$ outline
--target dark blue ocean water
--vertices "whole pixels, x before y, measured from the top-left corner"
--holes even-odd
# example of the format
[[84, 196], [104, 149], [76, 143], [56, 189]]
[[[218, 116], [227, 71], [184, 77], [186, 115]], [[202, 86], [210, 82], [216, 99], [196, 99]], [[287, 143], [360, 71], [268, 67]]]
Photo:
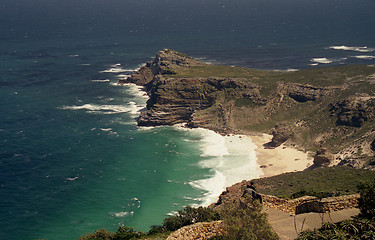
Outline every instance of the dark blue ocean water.
[[[297, 69], [354, 63], [375, 64], [375, 2], [371, 0], [220, 0], [153, 0], [73, 0], [32, 0], [1, 0], [0, 6], [0, 239], [77, 239], [80, 235], [104, 227], [113, 231], [121, 224], [133, 226], [137, 229], [147, 231], [151, 225], [158, 225], [166, 215], [188, 204], [200, 204], [220, 191], [234, 174], [221, 172], [218, 166], [229, 159], [242, 164], [241, 159], [249, 155], [249, 163], [256, 161], [249, 152], [236, 153], [221, 136], [203, 130], [187, 131], [176, 127], [137, 129], [135, 122], [138, 110], [142, 108], [147, 100], [135, 86], [116, 86], [117, 81], [129, 74], [154, 56], [162, 48], [172, 48], [209, 62], [265, 69]], [[256, 177], [258, 170], [254, 168], [246, 177]], [[224, 146], [228, 151], [220, 153]]]

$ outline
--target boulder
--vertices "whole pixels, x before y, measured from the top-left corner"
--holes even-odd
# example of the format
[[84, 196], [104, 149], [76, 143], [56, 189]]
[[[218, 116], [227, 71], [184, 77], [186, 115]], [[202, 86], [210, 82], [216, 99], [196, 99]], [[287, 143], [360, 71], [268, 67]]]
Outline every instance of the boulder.
[[278, 123], [272, 131], [273, 138], [272, 138], [271, 142], [270, 142], [266, 144], [266, 147], [269, 147], [274, 148], [279, 146], [282, 144], [294, 135], [292, 128], [286, 123]]
[[325, 165], [329, 165], [333, 160], [333, 156], [326, 148], [323, 148], [319, 149], [314, 157], [314, 166], [317, 167]]

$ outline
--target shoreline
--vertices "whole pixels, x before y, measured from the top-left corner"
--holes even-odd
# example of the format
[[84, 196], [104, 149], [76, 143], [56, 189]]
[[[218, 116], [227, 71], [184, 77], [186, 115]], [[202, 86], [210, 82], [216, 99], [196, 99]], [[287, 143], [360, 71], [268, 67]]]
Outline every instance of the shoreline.
[[[244, 180], [248, 180], [269, 177], [279, 175], [284, 173], [300, 171], [304, 170], [313, 164], [313, 157], [309, 156], [308, 152], [304, 152], [293, 147], [283, 144], [276, 148], [265, 148], [263, 145], [271, 141], [272, 135], [263, 133], [249, 134], [230, 133], [223, 135], [217, 131], [202, 127], [196, 128], [190, 128], [183, 124], [172, 125], [181, 129], [201, 131], [202, 136], [211, 136], [211, 138], [216, 135], [213, 139], [206, 139], [206, 144], [209, 143], [210, 147], [209, 153], [207, 154], [207, 149], [205, 154], [214, 157], [221, 157], [229, 154], [227, 147], [231, 148], [231, 152], [242, 153], [245, 161], [237, 161], [230, 163], [224, 164], [224, 162], [217, 163], [211, 166], [206, 166], [207, 162], [203, 161], [201, 163], [216, 173], [211, 178], [198, 180], [192, 183], [196, 188], [205, 190], [211, 193], [203, 197], [203, 201], [200, 205], [206, 206], [212, 203], [216, 202], [221, 193], [227, 188]], [[132, 89], [139, 93], [135, 96], [140, 96], [144, 98], [148, 98], [147, 94], [139, 85], [132, 83], [120, 84], [137, 87]], [[218, 173], [226, 175], [223, 181], [216, 182], [219, 185], [211, 189], [205, 185], [209, 182], [211, 185], [218, 180]], [[246, 157], [249, 160], [253, 159], [256, 161], [246, 161]], [[239, 163], [243, 164], [241, 166], [237, 165]], [[255, 154], [251, 154], [252, 150]], [[229, 177], [232, 179], [225, 179]], [[223, 191], [218, 191], [220, 189]]]
[[257, 155], [257, 162], [263, 174], [258, 178], [262, 178], [274, 176], [290, 172], [302, 171], [314, 164], [313, 163], [313, 157], [309, 156], [308, 152], [304, 152], [293, 147], [283, 144], [276, 148], [265, 148], [263, 144], [270, 142], [272, 138], [272, 135], [262, 133], [256, 136], [248, 135], [257, 147], [256, 151]]

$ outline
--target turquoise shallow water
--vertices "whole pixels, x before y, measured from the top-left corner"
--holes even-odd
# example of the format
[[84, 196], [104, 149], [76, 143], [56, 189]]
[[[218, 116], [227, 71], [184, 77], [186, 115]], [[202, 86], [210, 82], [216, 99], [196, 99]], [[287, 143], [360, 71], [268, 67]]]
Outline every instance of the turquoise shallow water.
[[255, 150], [250, 140], [229, 139], [201, 129], [189, 130], [176, 127], [140, 129], [135, 126], [136, 113], [145, 105], [146, 99], [135, 86], [116, 86], [117, 80], [130, 74], [164, 48], [172, 48], [209, 62], [266, 69], [297, 69], [328, 66], [352, 63], [375, 64], [374, 1], [334, 0], [301, 1], [287, 0], [194, 1], [98, 0], [88, 2], [83, 0], [49, 1], [3, 0], [0, 6], [0, 239], [76, 239], [82, 234], [103, 227], [113, 231], [120, 225], [129, 225], [139, 230], [147, 231], [151, 225], [159, 225], [166, 216], [188, 204], [207, 204], [227, 186], [244, 178], [251, 178], [259, 174], [255, 161]]

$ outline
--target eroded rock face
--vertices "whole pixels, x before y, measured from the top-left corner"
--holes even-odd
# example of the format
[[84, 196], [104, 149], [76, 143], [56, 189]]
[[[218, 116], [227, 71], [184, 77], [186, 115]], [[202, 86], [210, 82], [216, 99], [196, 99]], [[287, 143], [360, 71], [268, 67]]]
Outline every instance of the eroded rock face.
[[314, 157], [314, 166], [317, 167], [321, 166], [328, 165], [333, 161], [333, 156], [326, 148], [323, 148], [319, 149]]
[[247, 93], [257, 99], [257, 91], [241, 85], [241, 79], [215, 78], [173, 78], [162, 75], [159, 75], [154, 77], [153, 81], [148, 85], [150, 98], [147, 104], [147, 110], [141, 113], [138, 124], [142, 126], [171, 125], [181, 123], [190, 123], [193, 119], [193, 114], [198, 110], [202, 110], [212, 106], [215, 103], [218, 93], [224, 89], [232, 88], [239, 91], [233, 91], [239, 94]]
[[292, 128], [286, 123], [280, 123], [276, 125], [272, 132], [273, 137], [271, 141], [264, 146], [274, 148], [279, 146], [282, 144], [294, 135]]
[[352, 98], [337, 102], [336, 104], [331, 104], [330, 110], [333, 115], [337, 117], [337, 121], [335, 122], [339, 125], [342, 125], [354, 127], [361, 127], [365, 122], [370, 120], [374, 118], [375, 112], [375, 98], [371, 97], [359, 97], [355, 98]]
[[316, 87], [310, 85], [294, 83], [279, 83], [279, 93], [286, 95], [298, 102], [302, 102], [301, 103], [309, 101], [315, 101], [323, 96], [328, 94], [330, 91], [328, 88]]

